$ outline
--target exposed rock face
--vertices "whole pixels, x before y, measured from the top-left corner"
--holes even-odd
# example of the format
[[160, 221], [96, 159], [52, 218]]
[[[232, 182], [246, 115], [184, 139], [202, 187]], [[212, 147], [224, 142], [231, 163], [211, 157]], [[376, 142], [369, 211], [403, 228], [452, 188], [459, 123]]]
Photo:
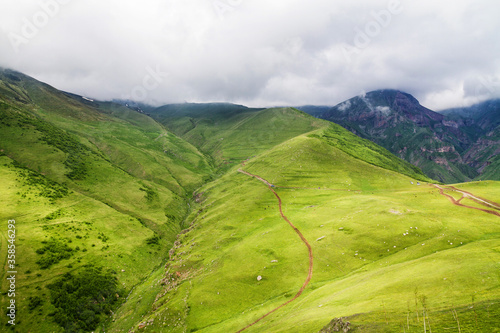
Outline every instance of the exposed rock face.
[[463, 125], [459, 126], [459, 129], [468, 133], [471, 139], [471, 143], [467, 148], [462, 155], [464, 163], [471, 166], [480, 173], [479, 179], [491, 179], [500, 180], [500, 100], [490, 100], [467, 108], [463, 108], [447, 110], [442, 112], [446, 117], [456, 120]]
[[320, 330], [319, 333], [323, 333], [342, 332], [346, 333], [351, 330], [350, 326], [350, 322], [344, 320], [346, 319], [343, 318], [335, 318], [327, 325]]
[[382, 146], [401, 158], [419, 167], [431, 178], [447, 183], [466, 181], [474, 179], [481, 179], [481, 175], [486, 172], [491, 179], [500, 179], [500, 174], [496, 177], [494, 172], [488, 171], [495, 163], [494, 158], [500, 153], [500, 101], [490, 101], [470, 108], [451, 110], [440, 113], [435, 112], [424, 107], [413, 96], [397, 90], [379, 90], [355, 97], [332, 108], [314, 109], [314, 115], [320, 118], [332, 121], [348, 129], [358, 135]]

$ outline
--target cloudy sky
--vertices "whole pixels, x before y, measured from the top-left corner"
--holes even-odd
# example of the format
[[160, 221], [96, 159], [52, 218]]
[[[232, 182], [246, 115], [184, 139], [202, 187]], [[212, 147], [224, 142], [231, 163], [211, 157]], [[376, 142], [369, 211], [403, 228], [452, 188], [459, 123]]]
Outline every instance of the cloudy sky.
[[437, 110], [449, 107], [468, 105], [486, 99], [500, 97], [500, 0], [307, 0], [105, 0], [0, 0], [0, 65], [23, 72], [60, 89], [99, 99], [128, 98], [151, 103], [224, 101], [254, 106], [318, 104], [334, 105], [363, 92], [384, 88], [399, 89], [413, 94], [425, 106]]

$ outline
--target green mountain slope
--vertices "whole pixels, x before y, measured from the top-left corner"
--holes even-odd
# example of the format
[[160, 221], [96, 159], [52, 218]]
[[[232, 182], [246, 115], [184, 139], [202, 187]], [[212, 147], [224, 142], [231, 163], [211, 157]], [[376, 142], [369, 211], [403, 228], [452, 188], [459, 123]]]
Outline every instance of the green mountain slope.
[[[426, 178], [419, 169], [395, 157], [386, 150], [347, 132], [338, 126], [333, 125], [329, 122], [313, 118], [305, 113], [293, 108], [277, 108], [261, 110], [247, 109], [240, 106], [227, 104], [212, 104], [206, 105], [188, 104], [160, 108], [153, 112], [153, 116], [158, 119], [167, 127], [197, 147], [206, 154], [213, 157], [217, 164], [222, 166], [224, 170], [233, 165], [265, 151], [285, 141], [320, 128], [329, 129], [321, 134], [324, 138], [329, 137], [329, 141], [349, 154], [362, 159], [371, 158], [370, 163], [422, 179]], [[370, 150], [371, 154], [365, 155], [363, 150]], [[216, 108], [221, 105], [221, 109]]]
[[[1, 221], [16, 219], [18, 268], [17, 286], [20, 295], [27, 296], [18, 300], [19, 313], [30, 313], [16, 328], [26, 332], [31, 325], [52, 314], [56, 321], [64, 323], [64, 315], [50, 303], [50, 286], [63, 274], [80, 272], [85, 265], [91, 264], [113, 269], [120, 285], [127, 291], [148, 276], [154, 268], [162, 265], [168, 256], [168, 252], [181, 229], [180, 224], [189, 208], [187, 201], [193, 190], [209, 179], [213, 168], [196, 148], [168, 131], [149, 117], [112, 103], [95, 103], [74, 95], [66, 94], [20, 73], [6, 70], [0, 72], [0, 152], [3, 157], [0, 164], [2, 203], [5, 207], [0, 214]], [[58, 326], [52, 321], [46, 321], [43, 331], [58, 331]], [[2, 248], [6, 248], [6, 228], [2, 233]], [[2, 307], [8, 301], [7, 297], [2, 297]], [[97, 309], [92, 316], [100, 319]]]
[[331, 123], [330, 126], [318, 134], [312, 134], [311, 137], [315, 137], [321, 139], [331, 145], [356, 158], [379, 167], [400, 173], [419, 180], [428, 181], [432, 180], [424, 175], [420, 169], [398, 158], [385, 149], [368, 140], [364, 139], [345, 131], [342, 127]]
[[[433, 332], [463, 331], [495, 332], [500, 314], [499, 221], [500, 183], [487, 181], [437, 188], [420, 170], [373, 143], [327, 121], [316, 119], [294, 108], [252, 109], [230, 104], [182, 104], [147, 110], [151, 117], [118, 104], [97, 101], [60, 91], [14, 71], [0, 70], [0, 221], [16, 220], [16, 302], [19, 318], [14, 331], [51, 332], [235, 332], [248, 326], [247, 332], [318, 332], [334, 318], [350, 321], [353, 332], [419, 332], [431, 325]], [[3, 267], [7, 268], [9, 237], [5, 222], [0, 232]], [[10, 288], [5, 269], [0, 277], [2, 292]], [[0, 303], [5, 309], [10, 298], [3, 293]]]
[[[313, 133], [292, 138], [249, 160], [241, 168], [270, 182], [282, 200], [284, 213], [301, 232], [311, 245], [314, 258], [313, 277], [300, 297], [248, 328], [248, 332], [317, 332], [335, 317], [348, 317], [357, 332], [398, 332], [404, 322], [406, 331], [423, 329], [423, 311], [427, 322], [431, 321], [433, 331], [441, 331], [453, 325], [453, 310], [457, 311], [463, 329], [476, 325], [473, 318], [480, 318], [477, 328], [488, 332], [496, 327], [500, 291], [498, 284], [500, 277], [497, 273], [499, 225], [495, 217], [482, 212], [454, 206], [434, 188], [426, 184], [417, 185], [417, 180], [369, 163], [344, 152], [347, 148], [333, 141], [327, 130], [322, 129]], [[224, 176], [198, 190], [194, 210], [186, 220], [187, 231], [178, 237], [170, 262], [163, 275], [159, 273], [150, 283], [162, 281], [152, 289], [130, 295], [146, 313], [134, 315], [136, 327], [146, 332], [205, 332], [238, 331], [293, 298], [306, 279], [308, 270], [308, 249], [291, 227], [280, 217], [277, 198], [263, 182], [237, 171], [235, 167]], [[116, 315], [108, 331], [117, 332], [130, 327], [131, 306], [124, 306]], [[499, 183], [487, 183], [490, 199], [499, 201]], [[365, 148], [362, 158], [376, 160], [377, 150]], [[473, 191], [484, 184], [469, 184], [468, 190]], [[463, 200], [468, 204], [475, 204], [470, 200]]]
[[268, 109], [264, 110], [250, 109], [235, 105], [227, 104], [218, 104], [198, 105], [187, 104], [180, 110], [173, 109], [168, 107], [158, 109], [152, 112], [152, 116], [160, 121], [168, 128], [213, 158], [216, 164], [226, 169], [229, 164], [237, 163], [266, 150], [277, 144], [301, 134], [326, 126], [323, 122], [317, 120], [299, 111], [292, 112], [288, 109]]

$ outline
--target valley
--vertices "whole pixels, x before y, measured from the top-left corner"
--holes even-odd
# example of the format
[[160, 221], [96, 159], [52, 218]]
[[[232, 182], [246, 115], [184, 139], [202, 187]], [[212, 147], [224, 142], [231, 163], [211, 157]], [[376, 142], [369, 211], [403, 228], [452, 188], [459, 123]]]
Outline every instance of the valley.
[[[168, 105], [139, 112], [119, 103], [98, 101], [59, 91], [18, 72], [0, 69], [0, 167], [2, 294], [0, 305], [7, 309], [7, 221], [16, 219], [16, 262], [17, 324], [7, 330], [19, 332], [331, 332], [335, 324], [349, 325], [352, 332], [499, 332], [500, 302], [500, 183], [496, 175], [496, 148], [490, 145], [480, 152], [484, 158], [477, 168], [466, 163], [466, 155], [473, 159], [478, 148], [444, 149], [453, 138], [477, 144], [485, 138], [442, 129], [431, 110], [413, 109], [409, 118], [418, 120], [418, 126], [405, 121], [382, 133], [387, 144], [391, 131], [415, 134], [405, 143], [408, 155], [389, 152], [400, 143], [384, 148], [366, 139], [369, 129], [353, 123], [350, 130], [290, 107], [261, 109], [222, 103]], [[420, 147], [439, 152], [423, 162], [415, 137], [427, 138], [440, 128], [439, 143], [427, 141]], [[477, 126], [487, 128], [493, 143], [497, 126], [493, 117]], [[446, 157], [449, 168], [435, 165], [436, 157]], [[398, 106], [413, 100], [408, 96], [397, 96]], [[376, 123], [385, 120], [374, 111]], [[380, 107], [368, 93], [373, 108]], [[400, 155], [413, 156], [408, 163]]]
[[[321, 174], [314, 169], [330, 148], [322, 145], [323, 150], [310, 142], [317, 151], [314, 155], [307, 151], [311, 163], [305, 171], [305, 165], [292, 166], [295, 149], [305, 148], [302, 141], [279, 148], [288, 159], [271, 156], [246, 163], [248, 172], [260, 175], [274, 185], [283, 201], [286, 214], [304, 234], [311, 244], [314, 255], [314, 274], [310, 285], [298, 299], [261, 321], [250, 329], [257, 332], [317, 331], [332, 319], [332, 313], [351, 308], [368, 314], [356, 320], [362, 321], [376, 313], [382, 318], [386, 315], [388, 324], [382, 319], [375, 324], [371, 322], [363, 330], [394, 332], [400, 329], [401, 322], [409, 317], [409, 328], [415, 330], [424, 323], [417, 321], [414, 304], [409, 314], [404, 311], [417, 299], [417, 308], [428, 307], [435, 332], [446, 326], [448, 318], [440, 313], [460, 298], [468, 304], [473, 294], [476, 301], [483, 297], [479, 316], [488, 316], [498, 303], [490, 298], [490, 288], [482, 289], [481, 270], [495, 285], [495, 250], [481, 260], [482, 255], [475, 255], [489, 242], [485, 239], [474, 241], [477, 228], [488, 228], [498, 223], [485, 214], [478, 216], [476, 212], [456, 212], [456, 208], [426, 184], [419, 187], [410, 183], [410, 179], [374, 168], [365, 176], [354, 169], [342, 178]], [[206, 234], [219, 234], [217, 247], [199, 233], [187, 234], [182, 239], [183, 246], [178, 250], [189, 263], [201, 253], [213, 252], [213, 262], [207, 261], [208, 267], [190, 286], [190, 311], [193, 315], [193, 325], [201, 318], [207, 318], [207, 326], [194, 326], [195, 331], [215, 332], [225, 330], [235, 331], [260, 318], [293, 297], [296, 292], [287, 282], [295, 280], [295, 289], [303, 283], [299, 277], [307, 275], [307, 253], [300, 242], [291, 240], [295, 235], [279, 224], [280, 217], [271, 194], [265, 196], [266, 189], [261, 189], [258, 196], [251, 194], [248, 181], [235, 174], [238, 179], [232, 185], [227, 178], [216, 188], [210, 188], [211, 196], [222, 192], [231, 197], [231, 193], [247, 193], [245, 198], [230, 199], [231, 205], [224, 199], [224, 211], [230, 210], [226, 216], [219, 207], [220, 203], [207, 199], [208, 212], [200, 221], [200, 229], [211, 228]], [[366, 178], [379, 178], [381, 173], [390, 180], [391, 187], [364, 187]], [[342, 187], [341, 183], [355, 185], [352, 189], [357, 191], [326, 194], [315, 186]], [[226, 309], [227, 304], [232, 304], [236, 311], [228, 314], [222, 322], [210, 320]], [[281, 188], [300, 184], [315, 189], [303, 190]], [[462, 225], [462, 217], [487, 225]], [[475, 291], [466, 296], [463, 292], [465, 285]], [[259, 291], [262, 299], [255, 299], [257, 295], [247, 293], [251, 291]], [[236, 263], [245, 262], [252, 258], [248, 268]], [[227, 224], [239, 227], [225, 231]], [[245, 299], [252, 304], [241, 304], [239, 299]], [[263, 276], [263, 283], [257, 282], [257, 275]], [[157, 318], [163, 318], [164, 311], [157, 312]], [[366, 165], [360, 165], [365, 172], [371, 169]], [[259, 211], [254, 208], [256, 202], [261, 202]], [[468, 324], [465, 316], [461, 328]], [[240, 207], [243, 200], [249, 208]], [[421, 304], [422, 297], [426, 297], [427, 303]], [[475, 274], [464, 267], [474, 268]], [[325, 186], [333, 178], [335, 183]], [[274, 206], [275, 213], [267, 211]], [[222, 281], [219, 277], [232, 277]], [[275, 216], [269, 221], [269, 213]], [[340, 179], [349, 181], [336, 183]], [[216, 255], [224, 252], [222, 258]], [[206, 311], [213, 315], [203, 315]]]

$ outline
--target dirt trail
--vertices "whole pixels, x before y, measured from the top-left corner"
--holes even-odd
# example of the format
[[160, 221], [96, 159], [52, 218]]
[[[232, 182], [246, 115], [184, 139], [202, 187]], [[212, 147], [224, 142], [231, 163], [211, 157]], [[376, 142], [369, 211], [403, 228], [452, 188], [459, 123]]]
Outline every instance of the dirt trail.
[[284, 214], [282, 208], [282, 200], [272, 187], [273, 185], [266, 180], [258, 176], [239, 169], [238, 171], [249, 176], [257, 179], [267, 185], [276, 197], [279, 203], [279, 209], [281, 216], [294, 230], [299, 236], [306, 246], [307, 246], [309, 254], [309, 269], [307, 277], [301, 288], [293, 298], [282, 304], [276, 308], [267, 313], [252, 323], [241, 329], [237, 333], [241, 332], [251, 327], [259, 322], [271, 314], [299, 298], [309, 283], [312, 277], [313, 273], [313, 256], [312, 249], [309, 243], [300, 231]]
[[448, 185], [447, 187], [458, 192], [463, 193], [464, 197], [468, 197], [477, 202], [495, 209], [500, 210], [500, 204], [494, 202], [480, 197], [476, 196], [473, 194], [464, 190], [457, 189], [456, 187]]
[[[321, 187], [301, 187], [285, 186], [275, 185], [270, 183], [266, 180], [262, 178], [259, 176], [251, 174], [241, 169], [238, 169], [238, 172], [243, 173], [250, 176], [255, 178], [265, 183], [266, 185], [276, 187], [274, 188], [290, 189], [311, 190], [317, 190], [334, 191], [355, 192], [361, 193], [362, 191], [361, 190], [343, 189], [337, 189]], [[242, 162], [242, 166], [246, 166], [244, 162]]]
[[[471, 209], [479, 210], [490, 214], [495, 215], [500, 217], [500, 213], [497, 211], [476, 207], [465, 205], [460, 202], [465, 198], [469, 198], [482, 205], [499, 210], [500, 210], [500, 205], [496, 203], [476, 196], [471, 193], [466, 191], [460, 190], [452, 186], [447, 186], [444, 189], [441, 185], [432, 184], [435, 188], [439, 189], [441, 195], [445, 196], [455, 205]], [[455, 191], [461, 193], [462, 197], [458, 200], [457, 200], [452, 196], [443, 192], [447, 189]]]
[[309, 190], [317, 190], [332, 191], [351, 192], [359, 193], [363, 192], [361, 190], [341, 189], [336, 189], [320, 187], [299, 187], [285, 186], [281, 186], [275, 185], [276, 188], [290, 189]]

